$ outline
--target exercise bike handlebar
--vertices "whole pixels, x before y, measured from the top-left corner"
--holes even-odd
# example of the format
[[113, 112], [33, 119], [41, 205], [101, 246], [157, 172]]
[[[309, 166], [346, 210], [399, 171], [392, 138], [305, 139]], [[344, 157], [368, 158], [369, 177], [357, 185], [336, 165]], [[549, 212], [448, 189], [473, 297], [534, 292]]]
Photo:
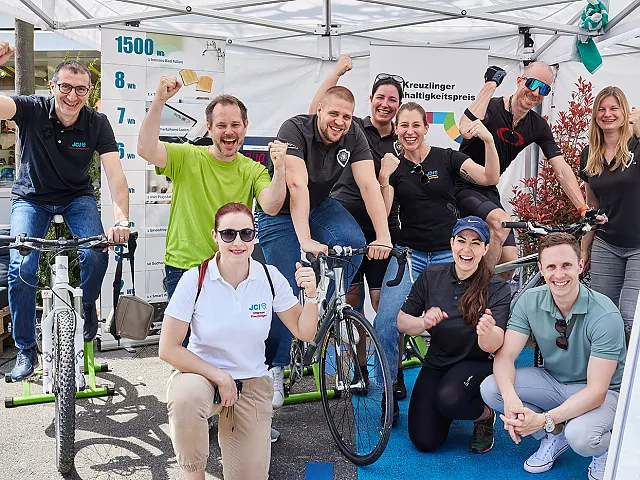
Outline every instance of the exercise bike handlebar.
[[[319, 268], [319, 259], [336, 258], [349, 258], [356, 255], [367, 255], [369, 247], [355, 248], [347, 246], [335, 246], [329, 248], [327, 256], [323, 253], [319, 253], [317, 258], [310, 253], [306, 253], [306, 257], [308, 262], [307, 266], [311, 266], [315, 270], [317, 275], [320, 273]], [[391, 287], [399, 285], [403, 277], [408, 254], [408, 250], [401, 248], [395, 247], [390, 249], [390, 255], [396, 258], [398, 262], [398, 269], [396, 278], [387, 282], [387, 285]]]
[[[24, 235], [12, 236], [0, 235], [0, 249], [18, 249], [22, 255], [26, 255], [32, 251], [42, 250], [42, 247], [50, 247], [64, 249], [75, 249], [79, 247], [93, 249], [91, 250], [101, 251], [110, 246], [120, 246], [127, 247], [128, 243], [114, 242], [109, 242], [105, 234], [81, 238], [75, 237], [71, 238], [47, 239], [31, 237]], [[131, 236], [137, 238], [137, 232], [131, 232]], [[81, 247], [86, 244], [92, 244], [85, 247]]]
[[590, 210], [581, 221], [568, 225], [555, 225], [557, 226], [546, 225], [536, 222], [525, 222], [521, 221], [513, 222], [502, 222], [502, 228], [512, 228], [525, 230], [525, 233], [537, 235], [546, 235], [550, 233], [569, 233], [573, 234], [579, 232], [581, 236], [593, 230], [598, 224], [596, 217], [603, 214], [601, 211]]

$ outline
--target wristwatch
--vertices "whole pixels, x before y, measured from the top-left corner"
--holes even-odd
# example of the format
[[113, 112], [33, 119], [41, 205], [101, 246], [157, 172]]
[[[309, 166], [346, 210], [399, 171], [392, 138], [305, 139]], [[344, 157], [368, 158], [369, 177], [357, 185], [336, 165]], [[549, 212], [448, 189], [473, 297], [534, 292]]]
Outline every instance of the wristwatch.
[[114, 224], [114, 227], [123, 227], [130, 228], [131, 226], [130, 222], [127, 220], [120, 220]]
[[555, 429], [556, 425], [550, 414], [547, 412], [543, 412], [545, 417], [544, 430], [548, 433], [552, 433]]
[[315, 304], [319, 304], [319, 296], [317, 295], [314, 297], [308, 297], [305, 293], [304, 297], [305, 303]]

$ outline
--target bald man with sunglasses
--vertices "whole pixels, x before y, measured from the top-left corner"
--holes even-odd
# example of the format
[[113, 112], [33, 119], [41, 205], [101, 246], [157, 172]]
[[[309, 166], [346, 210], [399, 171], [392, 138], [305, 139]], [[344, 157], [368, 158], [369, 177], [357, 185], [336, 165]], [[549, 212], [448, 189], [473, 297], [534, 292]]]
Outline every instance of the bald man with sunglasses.
[[[459, 150], [484, 165], [484, 145], [482, 141], [469, 135], [468, 130], [473, 120], [480, 118], [493, 136], [499, 157], [501, 176], [524, 148], [535, 143], [542, 149], [565, 193], [582, 215], [589, 209], [571, 167], [565, 161], [546, 120], [532, 110], [551, 92], [553, 72], [545, 62], [531, 62], [517, 80], [517, 90], [509, 97], [492, 97], [506, 75], [505, 69], [494, 66], [489, 67], [485, 75], [485, 84], [474, 102], [470, 104], [460, 121], [460, 130], [464, 139]], [[476, 184], [471, 177], [457, 182], [455, 194], [461, 216], [476, 215], [486, 220], [490, 227], [492, 238], [496, 238], [485, 258], [490, 267], [517, 258], [515, 239], [512, 231], [502, 228], [501, 222], [512, 220], [500, 203], [500, 196], [496, 187], [484, 187]]]

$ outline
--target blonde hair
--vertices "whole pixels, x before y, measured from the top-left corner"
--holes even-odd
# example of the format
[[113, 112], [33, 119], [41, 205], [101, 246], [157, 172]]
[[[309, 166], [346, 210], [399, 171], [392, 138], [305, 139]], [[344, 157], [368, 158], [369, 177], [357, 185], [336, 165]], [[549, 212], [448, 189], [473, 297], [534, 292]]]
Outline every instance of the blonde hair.
[[599, 176], [602, 172], [604, 168], [604, 161], [603, 159], [605, 150], [604, 135], [602, 129], [597, 125], [596, 118], [598, 110], [605, 98], [610, 97], [615, 98], [621, 110], [623, 117], [623, 124], [620, 128], [620, 136], [617, 143], [615, 154], [610, 170], [614, 171], [621, 166], [624, 171], [631, 156], [628, 146], [632, 133], [628, 123], [630, 110], [626, 96], [620, 88], [613, 86], [608, 86], [599, 92], [595, 99], [590, 123], [589, 138], [589, 153], [586, 165], [583, 171], [589, 176]]

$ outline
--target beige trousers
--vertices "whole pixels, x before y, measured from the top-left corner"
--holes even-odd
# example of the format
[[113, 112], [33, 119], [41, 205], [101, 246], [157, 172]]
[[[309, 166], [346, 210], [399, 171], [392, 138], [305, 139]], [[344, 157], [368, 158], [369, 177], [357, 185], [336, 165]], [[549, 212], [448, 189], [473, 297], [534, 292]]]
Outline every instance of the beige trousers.
[[273, 389], [271, 376], [243, 379], [243, 390], [238, 400], [231, 408], [213, 404], [215, 385], [201, 375], [175, 371], [169, 379], [167, 393], [167, 404], [169, 419], [170, 433], [178, 464], [184, 472], [191, 473], [205, 469], [209, 452], [209, 437], [208, 418], [213, 415], [219, 415], [218, 430], [218, 438], [222, 456], [223, 474], [225, 480], [268, 480], [271, 449], [270, 436]]

